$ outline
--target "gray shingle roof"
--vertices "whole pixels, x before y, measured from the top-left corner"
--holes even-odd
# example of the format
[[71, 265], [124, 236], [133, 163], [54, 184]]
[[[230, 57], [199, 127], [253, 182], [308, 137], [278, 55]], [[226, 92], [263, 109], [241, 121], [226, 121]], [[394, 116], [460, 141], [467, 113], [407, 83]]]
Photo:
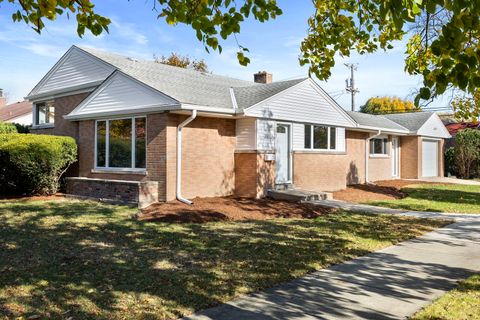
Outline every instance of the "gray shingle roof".
[[361, 126], [374, 127], [374, 128], [385, 129], [393, 130], [408, 131], [405, 127], [389, 119], [382, 115], [374, 115], [358, 112], [346, 111], [354, 120], [356, 122]]
[[296, 80], [279, 82], [275, 82], [271, 84], [258, 84], [253, 82], [181, 68], [158, 63], [153, 61], [132, 59], [124, 56], [94, 49], [81, 47], [81, 49], [106, 62], [128, 75], [167, 95], [180, 102], [186, 104], [223, 108], [233, 108], [230, 88], [234, 88], [237, 103], [240, 109], [248, 107], [292, 86], [300, 81]]
[[412, 131], [418, 131], [433, 114], [433, 112], [415, 112], [411, 113], [407, 113], [391, 114], [385, 115], [385, 117], [395, 122]]
[[260, 102], [295, 85], [302, 82], [308, 78], [303, 78], [299, 79], [291, 80], [269, 83], [271, 84], [257, 85], [245, 87], [237, 87], [233, 89], [234, 91], [236, 101], [239, 109], [244, 109]]

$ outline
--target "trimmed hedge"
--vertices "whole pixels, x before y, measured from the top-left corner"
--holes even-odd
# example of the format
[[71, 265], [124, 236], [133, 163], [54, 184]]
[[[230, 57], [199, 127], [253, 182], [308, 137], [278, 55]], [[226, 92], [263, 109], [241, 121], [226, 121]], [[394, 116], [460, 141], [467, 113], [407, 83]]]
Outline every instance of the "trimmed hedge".
[[16, 124], [4, 122], [0, 121], [0, 134], [9, 134], [16, 133], [18, 132]]
[[0, 134], [0, 192], [4, 194], [31, 195], [47, 195], [54, 194], [58, 191], [60, 178], [69, 166], [76, 161], [77, 153], [77, 146], [75, 140], [69, 137], [31, 134]]

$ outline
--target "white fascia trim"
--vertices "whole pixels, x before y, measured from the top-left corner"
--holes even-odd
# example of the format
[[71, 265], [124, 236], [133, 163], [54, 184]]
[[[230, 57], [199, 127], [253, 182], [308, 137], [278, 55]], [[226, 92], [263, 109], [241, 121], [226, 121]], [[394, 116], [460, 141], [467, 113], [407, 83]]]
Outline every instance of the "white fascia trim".
[[237, 110], [238, 108], [238, 106], [235, 95], [234, 90], [231, 86], [229, 89], [232, 103], [234, 109]]
[[300, 82], [295, 85], [290, 87], [271, 96], [249, 107], [243, 109], [243, 113], [247, 114], [249, 110], [262, 105], [269, 102], [270, 101], [275, 99], [284, 94], [285, 94], [309, 80], [310, 79], [305, 79], [305, 80]]
[[114, 111], [102, 112], [91, 113], [85, 114], [74, 114], [64, 115], [63, 118], [67, 120], [85, 120], [106, 118], [113, 117], [125, 116], [138, 115], [143, 115], [148, 113], [152, 113], [163, 112], [173, 110], [179, 110], [179, 104], [172, 104], [170, 105], [157, 105], [139, 106], [129, 110]]
[[103, 81], [102, 79], [101, 81], [97, 81], [86, 84], [81, 85], [53, 91], [40, 94], [36, 95], [30, 95], [25, 97], [25, 99], [33, 103], [47, 100], [51, 100], [57, 98], [67, 96], [83, 93], [91, 92], [95, 90]]
[[359, 129], [359, 131], [363, 130], [376, 132], [380, 130], [384, 133], [391, 133], [401, 135], [415, 135], [416, 133], [411, 131], [405, 130], [398, 130], [385, 128], [379, 127], [365, 126], [359, 125], [355, 128], [348, 128], [351, 130]]
[[309, 78], [308, 80], [312, 83], [319, 93], [324, 96], [327, 100], [331, 102], [334, 107], [343, 115], [345, 119], [349, 121], [352, 125], [352, 127], [356, 127], [358, 125], [356, 121], [335, 101], [320, 85], [313, 80], [314, 79]]
[[181, 105], [181, 109], [184, 110], [191, 110], [204, 111], [212, 113], [232, 114], [236, 114], [235, 110], [231, 108], [221, 108], [206, 106], [191, 104], [186, 103], [182, 103]]

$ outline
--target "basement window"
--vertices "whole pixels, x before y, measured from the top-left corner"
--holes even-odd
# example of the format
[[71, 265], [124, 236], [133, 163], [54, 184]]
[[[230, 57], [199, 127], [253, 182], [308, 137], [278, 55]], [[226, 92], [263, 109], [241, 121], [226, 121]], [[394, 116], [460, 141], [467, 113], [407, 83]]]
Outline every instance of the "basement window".
[[370, 155], [386, 155], [388, 154], [387, 145], [388, 141], [387, 138], [375, 138], [370, 140]]
[[303, 127], [305, 128], [304, 135], [304, 149], [319, 150], [336, 150], [336, 127], [321, 126], [311, 125], [308, 124]]
[[95, 168], [106, 169], [115, 169], [144, 170], [146, 167], [146, 117], [136, 117], [131, 118], [104, 120], [96, 120], [95, 143]]

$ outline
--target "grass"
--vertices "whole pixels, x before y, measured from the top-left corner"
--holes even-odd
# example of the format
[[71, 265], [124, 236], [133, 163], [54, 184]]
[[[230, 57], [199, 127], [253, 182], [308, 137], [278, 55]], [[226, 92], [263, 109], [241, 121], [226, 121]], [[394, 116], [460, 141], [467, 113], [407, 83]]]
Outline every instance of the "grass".
[[368, 202], [368, 204], [392, 208], [419, 211], [432, 211], [458, 213], [476, 213], [480, 214], [480, 186], [470, 185], [418, 185], [406, 187], [401, 189], [408, 195], [402, 199], [375, 201]]
[[412, 320], [442, 319], [445, 320], [476, 320], [480, 319], [480, 273], [465, 280], [460, 282], [457, 288], [445, 294], [433, 303], [417, 313], [412, 318]]
[[448, 222], [389, 215], [373, 215], [342, 212], [313, 219], [283, 219], [241, 222], [218, 222], [203, 224], [169, 224], [137, 221], [131, 218], [135, 210], [127, 207], [64, 199], [52, 201], [0, 201], [0, 315], [9, 318], [38, 316], [43, 318], [58, 319], [173, 319], [229, 300], [238, 295], [262, 289], [324, 267], [365, 254], [422, 234]]

